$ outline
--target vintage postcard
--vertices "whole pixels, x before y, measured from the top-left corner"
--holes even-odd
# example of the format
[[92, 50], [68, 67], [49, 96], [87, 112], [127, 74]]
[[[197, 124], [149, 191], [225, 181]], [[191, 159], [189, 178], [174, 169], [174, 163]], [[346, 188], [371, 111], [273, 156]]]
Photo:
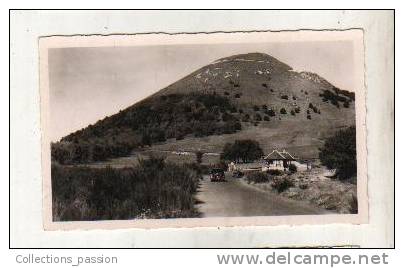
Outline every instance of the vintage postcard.
[[39, 38], [40, 68], [44, 229], [49, 230], [84, 229], [248, 226], [344, 223], [357, 224], [368, 222], [364, 64], [363, 32], [359, 30], [175, 34], [146, 34], [95, 36], [55, 36]]

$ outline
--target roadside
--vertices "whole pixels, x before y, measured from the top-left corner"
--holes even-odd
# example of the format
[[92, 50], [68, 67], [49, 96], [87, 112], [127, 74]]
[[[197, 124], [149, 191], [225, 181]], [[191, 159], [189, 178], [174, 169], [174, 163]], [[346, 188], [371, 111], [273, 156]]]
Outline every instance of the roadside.
[[[329, 171], [324, 167], [316, 167], [308, 171], [298, 171], [293, 174], [284, 174], [276, 176], [271, 176], [271, 179], [267, 182], [261, 182], [257, 183], [250, 181], [244, 176], [242, 180], [244, 184], [254, 187], [263, 191], [270, 192], [297, 201], [306, 201], [318, 207], [334, 212], [342, 214], [353, 214], [357, 213], [357, 189], [356, 184], [352, 180], [342, 181], [332, 178]], [[275, 182], [278, 184], [283, 181], [287, 181], [289, 185], [280, 191], [277, 190]]]

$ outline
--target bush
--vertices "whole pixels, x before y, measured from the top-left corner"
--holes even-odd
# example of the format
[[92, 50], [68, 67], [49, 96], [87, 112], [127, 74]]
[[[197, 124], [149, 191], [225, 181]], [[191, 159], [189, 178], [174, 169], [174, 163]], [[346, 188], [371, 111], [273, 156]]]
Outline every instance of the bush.
[[335, 87], [331, 90], [335, 91], [333, 92], [330, 90], [324, 90], [322, 94], [321, 92], [320, 95], [323, 99], [324, 102], [328, 102], [330, 100], [332, 104], [339, 108], [340, 106], [339, 102], [343, 102], [344, 107], [348, 108], [349, 106], [349, 102], [354, 101], [355, 99], [355, 93], [346, 91], [345, 90], [341, 90]]
[[300, 113], [300, 107], [296, 107], [295, 109], [295, 113]]
[[297, 168], [295, 164], [291, 164], [288, 166], [288, 170], [292, 173], [296, 173], [297, 172]]
[[262, 86], [266, 88], [268, 87], [266, 83], [262, 83]]
[[269, 109], [264, 112], [264, 113], [272, 117], [276, 116], [275, 111], [271, 109]]
[[356, 176], [357, 169], [356, 156], [356, 131], [354, 125], [344, 130], [339, 131], [335, 135], [331, 137], [326, 140], [324, 146], [320, 150], [319, 156], [321, 163], [330, 169], [336, 169], [336, 173], [335, 176], [340, 179], [346, 179], [351, 177]]
[[287, 114], [286, 109], [285, 108], [281, 108], [280, 111], [281, 114]]
[[248, 114], [244, 114], [242, 121], [244, 122], [248, 122], [250, 119], [250, 115]]
[[226, 143], [221, 154], [221, 160], [227, 160], [239, 162], [250, 162], [260, 158], [264, 154], [262, 149], [257, 141], [251, 140], [245, 139], [247, 140], [237, 140], [233, 143]]
[[270, 175], [277, 176], [283, 175], [283, 171], [282, 170], [274, 169], [270, 169], [266, 172]]
[[240, 98], [241, 96], [242, 95], [238, 93], [233, 96], [236, 98]]
[[258, 121], [262, 121], [262, 118], [260, 114], [258, 112], [255, 116], [255, 120]]
[[247, 174], [247, 182], [249, 183], [253, 182], [254, 183], [265, 183], [270, 181], [270, 177], [266, 174], [262, 172], [252, 172]]
[[308, 114], [307, 117], [308, 120], [311, 120], [312, 118], [310, 114]]
[[259, 107], [256, 105], [253, 106], [254, 111], [259, 111]]
[[230, 93], [226, 91], [225, 90], [224, 95], [226, 95], [226, 96], [230, 95]]
[[288, 95], [282, 95], [281, 98], [282, 99], [288, 100]]
[[295, 116], [295, 111], [293, 110], [291, 110], [290, 114], [291, 112], [291, 115]]
[[263, 119], [265, 120], [263, 121], [270, 121], [270, 120], [269, 116], [267, 116], [265, 115]]
[[279, 193], [283, 192], [289, 188], [294, 186], [294, 184], [292, 180], [291, 181], [288, 177], [285, 177], [281, 178], [274, 178], [271, 183], [272, 188], [276, 189], [278, 192]]

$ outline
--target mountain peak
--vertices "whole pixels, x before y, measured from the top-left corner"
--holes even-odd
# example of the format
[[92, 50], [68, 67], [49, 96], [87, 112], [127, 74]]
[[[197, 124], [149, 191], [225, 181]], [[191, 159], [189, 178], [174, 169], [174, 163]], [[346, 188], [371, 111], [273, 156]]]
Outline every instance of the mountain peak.
[[213, 65], [221, 63], [232, 63], [236, 62], [245, 63], [251, 63], [261, 65], [269, 65], [273, 67], [274, 68], [279, 68], [282, 70], [292, 70], [292, 68], [284, 63], [269, 55], [264, 53], [255, 52], [251, 52], [253, 53], [250, 53], [234, 55], [218, 59], [212, 63]]

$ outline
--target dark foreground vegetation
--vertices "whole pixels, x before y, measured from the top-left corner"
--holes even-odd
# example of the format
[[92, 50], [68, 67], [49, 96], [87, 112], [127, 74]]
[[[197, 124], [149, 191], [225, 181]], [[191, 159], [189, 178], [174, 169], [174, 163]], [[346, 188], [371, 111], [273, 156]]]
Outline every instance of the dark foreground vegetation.
[[162, 159], [152, 159], [140, 161], [138, 167], [119, 169], [109, 168], [68, 167], [56, 164], [52, 164], [52, 212], [54, 221], [106, 220], [148, 218], [162, 218], [193, 217], [197, 216], [197, 211], [194, 206], [194, 197], [200, 176], [197, 171], [190, 166], [183, 166], [167, 163]]
[[324, 145], [320, 150], [319, 157], [323, 165], [330, 169], [336, 169], [336, 173], [335, 176], [340, 179], [347, 179], [351, 177], [356, 176], [357, 171], [356, 146], [356, 131], [354, 125], [344, 130], [339, 131], [333, 136], [327, 139]]

